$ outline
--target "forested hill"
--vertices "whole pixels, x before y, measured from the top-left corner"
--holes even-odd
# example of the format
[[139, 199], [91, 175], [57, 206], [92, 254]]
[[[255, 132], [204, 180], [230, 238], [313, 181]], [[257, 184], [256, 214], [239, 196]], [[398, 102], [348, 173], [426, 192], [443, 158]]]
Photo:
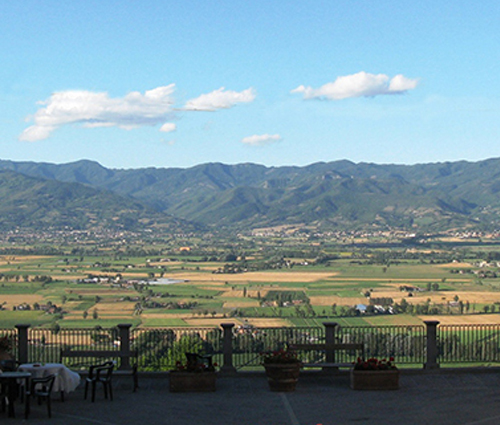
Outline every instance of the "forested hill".
[[32, 177], [16, 172], [8, 170], [0, 170], [0, 230], [5, 231], [20, 228], [37, 230], [44, 229], [60, 230], [65, 229], [90, 230], [139, 230], [147, 226], [152, 229], [165, 230], [172, 232], [198, 231], [199, 227], [155, 210], [134, 199], [128, 199], [122, 196], [76, 183], [69, 183]]
[[[151, 213], [164, 213], [187, 220], [209, 225], [249, 228], [301, 223], [326, 228], [346, 229], [374, 227], [383, 228], [393, 227], [439, 231], [469, 227], [486, 230], [500, 227], [500, 158], [476, 162], [467, 161], [411, 165], [382, 165], [366, 163], [357, 164], [345, 160], [326, 163], [318, 163], [303, 167], [269, 167], [253, 164], [226, 165], [218, 163], [204, 164], [185, 169], [175, 168], [108, 169], [95, 162], [86, 160], [61, 165], [45, 163], [0, 161], [0, 168], [45, 180], [79, 184], [119, 195], [125, 204], [137, 205]], [[6, 199], [1, 199], [0, 207], [5, 208]], [[55, 183], [46, 189], [57, 191]], [[100, 202], [93, 204], [98, 210]]]

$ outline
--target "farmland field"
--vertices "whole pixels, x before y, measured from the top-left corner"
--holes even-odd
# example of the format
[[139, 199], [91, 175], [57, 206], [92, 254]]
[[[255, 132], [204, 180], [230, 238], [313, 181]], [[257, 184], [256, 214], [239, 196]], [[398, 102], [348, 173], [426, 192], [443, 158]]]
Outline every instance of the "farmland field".
[[[287, 326], [319, 326], [326, 321], [335, 321], [344, 324], [391, 324], [414, 325], [426, 320], [438, 320], [442, 323], [500, 323], [500, 281], [496, 275], [496, 264], [479, 265], [473, 260], [439, 262], [410, 260], [378, 263], [371, 260], [377, 253], [364, 256], [370, 261], [351, 260], [354, 253], [343, 252], [326, 262], [279, 260], [279, 267], [269, 270], [233, 269], [241, 263], [216, 260], [209, 261], [185, 254], [180, 258], [152, 258], [145, 256], [94, 255], [90, 256], [64, 255], [0, 255], [0, 319], [3, 326], [12, 326], [18, 323], [30, 323], [37, 326], [83, 327], [108, 326], [124, 323], [147, 327], [194, 326], [217, 326], [224, 321], [266, 327]], [[241, 262], [247, 267], [258, 260]]]

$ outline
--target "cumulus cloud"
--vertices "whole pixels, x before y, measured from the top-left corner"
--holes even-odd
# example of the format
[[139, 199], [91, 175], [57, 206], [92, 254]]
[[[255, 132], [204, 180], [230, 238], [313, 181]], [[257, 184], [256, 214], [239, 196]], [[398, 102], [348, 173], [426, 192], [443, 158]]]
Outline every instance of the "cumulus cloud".
[[[38, 103], [43, 105], [29, 121], [35, 121], [33, 125], [24, 130], [19, 139], [23, 141], [35, 141], [46, 139], [53, 131], [62, 126], [70, 124], [80, 124], [86, 127], [111, 127], [116, 126], [127, 130], [147, 125], [151, 126], [164, 122], [172, 116], [173, 92], [175, 88], [174, 83], [147, 91], [143, 95], [139, 92], [132, 92], [121, 98], [112, 98], [105, 92], [98, 93], [81, 90], [71, 90], [54, 93], [48, 100]], [[168, 123], [162, 126], [161, 131], [173, 131], [176, 125]]]
[[302, 93], [304, 99], [315, 99], [338, 100], [357, 97], [369, 97], [381, 95], [402, 94], [417, 87], [418, 79], [411, 79], [399, 74], [391, 78], [384, 74], [373, 74], [362, 72], [350, 75], [337, 77], [335, 81], [326, 84], [318, 88], [307, 87], [302, 85], [291, 91], [291, 93]]
[[255, 99], [256, 95], [253, 88], [249, 88], [240, 92], [226, 90], [223, 86], [221, 88], [187, 101], [184, 109], [194, 111], [214, 111], [220, 109], [227, 109], [232, 107], [239, 103], [246, 103], [251, 102]]
[[163, 132], [170, 132], [175, 131], [177, 127], [176, 124], [172, 123], [165, 123], [160, 127], [160, 131]]
[[266, 134], [262, 134], [264, 135], [254, 135], [246, 137], [241, 140], [242, 143], [252, 146], [262, 146], [267, 145], [278, 142], [282, 139], [280, 135], [278, 134], [272, 135]]

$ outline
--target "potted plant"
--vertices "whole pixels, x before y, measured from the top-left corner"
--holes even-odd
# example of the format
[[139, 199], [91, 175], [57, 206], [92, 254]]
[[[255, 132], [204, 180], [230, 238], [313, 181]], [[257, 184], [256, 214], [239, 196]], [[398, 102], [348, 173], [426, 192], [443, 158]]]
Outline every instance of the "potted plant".
[[7, 335], [4, 335], [0, 337], [0, 360], [12, 360], [13, 358], [10, 352], [12, 348], [12, 340], [11, 336]]
[[216, 363], [212, 363], [211, 356], [204, 356], [194, 353], [185, 353], [187, 360], [185, 364], [180, 361], [176, 361], [176, 368], [169, 373], [170, 382], [170, 391], [175, 392], [207, 392], [216, 390]]
[[266, 352], [261, 354], [261, 359], [267, 375], [269, 386], [271, 391], [289, 392], [294, 391], [297, 383], [302, 363], [297, 357], [295, 351], [282, 349], [281, 350]]
[[399, 376], [400, 372], [394, 363], [394, 358], [390, 356], [389, 360], [373, 358], [366, 360], [358, 358], [351, 371], [350, 377], [351, 379], [351, 388], [357, 390], [395, 390], [399, 388]]

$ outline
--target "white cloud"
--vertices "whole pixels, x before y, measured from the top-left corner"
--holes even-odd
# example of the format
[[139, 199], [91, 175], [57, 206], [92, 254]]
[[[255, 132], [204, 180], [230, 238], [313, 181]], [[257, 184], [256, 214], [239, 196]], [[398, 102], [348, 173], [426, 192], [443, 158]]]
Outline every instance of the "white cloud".
[[261, 135], [254, 135], [246, 137], [241, 140], [242, 143], [253, 146], [262, 146], [267, 145], [278, 142], [278, 141], [282, 140], [281, 136], [277, 134], [273, 135], [265, 134]]
[[384, 74], [372, 74], [364, 72], [361, 72], [351, 75], [337, 77], [335, 81], [326, 84], [316, 89], [302, 85], [291, 91], [291, 93], [302, 93], [305, 100], [317, 98], [331, 100], [339, 100], [343, 99], [363, 96], [368, 97], [382, 95], [397, 94], [401, 94], [416, 87], [418, 83], [418, 79], [410, 79], [400, 74], [393, 77], [392, 79], [388, 76]]
[[161, 132], [171, 132], [175, 131], [177, 127], [175, 123], [166, 123], [162, 125], [160, 129]]
[[[147, 125], [151, 126], [164, 122], [171, 117], [173, 100], [172, 94], [175, 89], [175, 85], [172, 84], [147, 91], [143, 94], [134, 91], [121, 98], [110, 98], [106, 92], [98, 93], [81, 90], [71, 90], [54, 93], [48, 100], [38, 103], [45, 106], [38, 110], [30, 120], [35, 121], [33, 125], [24, 130], [19, 139], [23, 141], [35, 141], [47, 138], [53, 131], [62, 126], [70, 124], [81, 124], [86, 127], [109, 127], [116, 126], [127, 130]], [[171, 128], [167, 123], [162, 128]]]
[[214, 111], [220, 109], [227, 109], [232, 107], [239, 103], [245, 103], [252, 102], [256, 96], [254, 89], [250, 88], [240, 92], [231, 91], [229, 90], [225, 91], [223, 86], [221, 88], [187, 101], [184, 109], [194, 111]]
[[410, 90], [415, 89], [418, 83], [418, 79], [410, 79], [405, 77], [400, 73], [391, 79], [389, 86], [389, 91], [398, 93]]

